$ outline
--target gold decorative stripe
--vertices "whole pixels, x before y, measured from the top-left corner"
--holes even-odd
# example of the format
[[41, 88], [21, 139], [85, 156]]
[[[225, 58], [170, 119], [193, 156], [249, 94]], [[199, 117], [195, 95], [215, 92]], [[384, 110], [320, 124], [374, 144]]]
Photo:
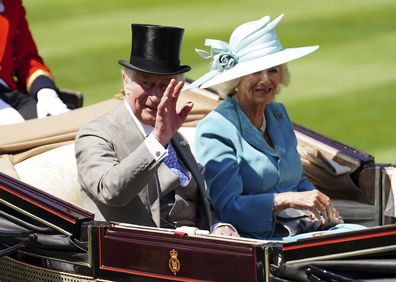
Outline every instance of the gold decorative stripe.
[[43, 75], [48, 77], [52, 80], [54, 80], [53, 76], [47, 71], [41, 70], [43, 69], [38, 69], [30, 75], [29, 80], [28, 78], [26, 89], [27, 87], [27, 92], [30, 93], [30, 89], [33, 82], [37, 77]]

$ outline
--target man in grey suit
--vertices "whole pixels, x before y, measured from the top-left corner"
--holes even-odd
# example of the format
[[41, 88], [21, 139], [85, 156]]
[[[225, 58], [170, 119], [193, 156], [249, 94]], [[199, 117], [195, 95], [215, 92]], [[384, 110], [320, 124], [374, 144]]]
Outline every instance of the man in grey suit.
[[212, 211], [205, 196], [202, 172], [194, 158], [187, 143], [177, 131], [186, 119], [193, 106], [193, 103], [186, 103], [178, 113], [175, 106], [184, 83], [184, 73], [190, 70], [189, 66], [180, 64], [179, 55], [184, 30], [180, 28], [152, 25], [132, 24], [132, 49], [129, 61], [121, 60], [125, 99], [115, 109], [81, 128], [77, 135], [75, 145], [79, 181], [82, 187], [82, 203], [85, 208], [95, 213], [97, 220], [113, 221], [158, 227], [171, 228], [182, 226], [191, 226], [213, 231], [214, 234], [239, 236], [232, 226], [212, 220]]

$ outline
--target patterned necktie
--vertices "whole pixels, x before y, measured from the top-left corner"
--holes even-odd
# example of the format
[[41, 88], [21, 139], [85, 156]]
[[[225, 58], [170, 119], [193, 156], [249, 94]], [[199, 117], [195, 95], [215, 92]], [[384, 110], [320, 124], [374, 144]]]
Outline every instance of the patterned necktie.
[[189, 176], [188, 176], [186, 171], [185, 170], [180, 164], [177, 158], [176, 152], [171, 144], [169, 143], [167, 150], [167, 157], [166, 155], [163, 161], [168, 167], [170, 169], [179, 177], [179, 180], [182, 187], [186, 187], [188, 185], [189, 181]]

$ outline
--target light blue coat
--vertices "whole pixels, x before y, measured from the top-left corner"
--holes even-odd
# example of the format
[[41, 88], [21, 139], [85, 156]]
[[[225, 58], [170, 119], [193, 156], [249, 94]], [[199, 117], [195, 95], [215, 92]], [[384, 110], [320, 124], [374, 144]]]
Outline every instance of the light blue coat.
[[275, 151], [265, 142], [259, 130], [255, 128], [234, 99], [227, 97], [218, 107], [200, 122], [197, 128], [195, 141], [198, 160], [206, 167], [205, 175], [211, 201], [221, 221], [228, 222], [234, 225], [243, 236], [263, 239], [272, 237], [274, 224], [272, 210], [274, 193], [293, 191], [303, 191], [316, 189], [303, 175], [303, 169], [300, 158], [296, 148], [297, 142], [291, 122], [283, 105], [278, 103], [272, 103], [266, 106], [265, 113], [268, 132], [275, 146]]

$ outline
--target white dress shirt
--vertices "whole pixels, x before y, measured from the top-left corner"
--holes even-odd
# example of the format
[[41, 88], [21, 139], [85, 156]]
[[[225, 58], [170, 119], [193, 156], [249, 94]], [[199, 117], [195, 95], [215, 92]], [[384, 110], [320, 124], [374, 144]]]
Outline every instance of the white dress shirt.
[[137, 118], [134, 114], [126, 100], [127, 99], [124, 99], [124, 103], [133, 120], [134, 120], [141, 133], [146, 137], [144, 141], [146, 146], [157, 162], [159, 162], [166, 156], [167, 152], [166, 148], [163, 147], [154, 136], [152, 133], [154, 129], [153, 127], [142, 123]]

